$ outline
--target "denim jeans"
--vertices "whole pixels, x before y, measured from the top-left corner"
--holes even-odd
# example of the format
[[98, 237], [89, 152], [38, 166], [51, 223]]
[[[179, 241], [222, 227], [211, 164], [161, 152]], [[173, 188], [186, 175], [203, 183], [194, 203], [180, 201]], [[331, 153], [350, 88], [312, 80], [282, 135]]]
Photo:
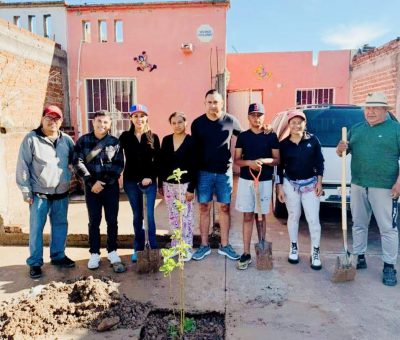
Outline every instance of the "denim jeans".
[[57, 260], [62, 259], [65, 255], [65, 250], [68, 227], [67, 215], [69, 198], [67, 197], [56, 200], [50, 200], [33, 195], [33, 202], [30, 206], [30, 227], [29, 242], [30, 256], [26, 262], [29, 266], [43, 266], [43, 230], [46, 223], [47, 217], [49, 215], [51, 227], [50, 250], [50, 258], [53, 260]]
[[215, 194], [217, 198], [217, 202], [225, 204], [231, 204], [231, 196], [233, 188], [233, 176], [232, 169], [229, 169], [225, 174], [213, 173], [205, 171], [199, 171], [198, 177], [197, 192], [198, 203], [205, 203], [213, 201], [213, 194]]
[[152, 183], [150, 186], [143, 190], [139, 188], [138, 184], [134, 181], [124, 180], [124, 190], [127, 195], [133, 211], [133, 224], [135, 236], [134, 243], [134, 247], [135, 251], [139, 251], [144, 250], [145, 242], [145, 236], [143, 220], [143, 194], [145, 194], [147, 198], [147, 207], [148, 229], [148, 236], [151, 249], [157, 249], [156, 234], [156, 228], [154, 216], [154, 209], [157, 190], [156, 183]]
[[111, 252], [117, 249], [118, 221], [117, 219], [119, 208], [119, 187], [118, 182], [111, 185], [106, 185], [100, 193], [93, 193], [89, 187], [85, 186], [85, 196], [89, 219], [89, 250], [91, 254], [100, 254], [100, 225], [102, 217], [102, 211], [104, 206], [105, 217], [107, 225], [107, 251]]

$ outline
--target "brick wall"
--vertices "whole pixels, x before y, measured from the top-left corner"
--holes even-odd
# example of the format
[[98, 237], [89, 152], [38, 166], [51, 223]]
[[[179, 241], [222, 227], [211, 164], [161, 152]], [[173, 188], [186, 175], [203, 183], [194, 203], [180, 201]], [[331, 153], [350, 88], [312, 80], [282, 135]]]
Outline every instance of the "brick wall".
[[369, 52], [354, 56], [351, 65], [350, 88], [350, 94], [351, 102], [357, 104], [364, 102], [367, 94], [373, 91], [379, 91], [383, 92], [387, 95], [389, 103], [393, 108], [392, 112], [398, 116], [400, 115], [400, 40], [399, 38]]
[[18, 152], [21, 142], [26, 133], [39, 125], [41, 114], [45, 103], [57, 104], [64, 109], [67, 125], [69, 121], [69, 106], [67, 92], [68, 87], [66, 53], [56, 48], [54, 42], [31, 33], [0, 19], [0, 133], [0, 188], [0, 215], [4, 220], [4, 224], [27, 224], [27, 206], [22, 200], [22, 196], [15, 182], [15, 175]]

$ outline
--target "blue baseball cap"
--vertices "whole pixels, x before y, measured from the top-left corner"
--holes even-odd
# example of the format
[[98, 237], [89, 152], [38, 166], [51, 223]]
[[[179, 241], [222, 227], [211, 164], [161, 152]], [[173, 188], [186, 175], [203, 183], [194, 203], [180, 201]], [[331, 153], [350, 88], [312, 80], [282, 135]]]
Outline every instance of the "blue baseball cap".
[[130, 107], [130, 116], [137, 112], [141, 112], [147, 115], [148, 115], [148, 109], [145, 105], [139, 104], [135, 104]]
[[250, 114], [256, 112], [260, 113], [265, 114], [265, 112], [263, 104], [259, 103], [252, 103], [251, 105], [250, 103], [248, 110], [248, 114]]

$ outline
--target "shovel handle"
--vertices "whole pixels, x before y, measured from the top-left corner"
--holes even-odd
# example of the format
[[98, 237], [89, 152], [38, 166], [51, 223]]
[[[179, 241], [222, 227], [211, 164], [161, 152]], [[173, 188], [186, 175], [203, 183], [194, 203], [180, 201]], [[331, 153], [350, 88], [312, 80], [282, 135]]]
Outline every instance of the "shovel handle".
[[[341, 199], [342, 221], [342, 227], [344, 242], [344, 246], [346, 253], [347, 251], [347, 205], [346, 182], [346, 151], [345, 149], [342, 153], [342, 160], [341, 193]], [[347, 142], [347, 128], [343, 126], [342, 131], [342, 141]]]

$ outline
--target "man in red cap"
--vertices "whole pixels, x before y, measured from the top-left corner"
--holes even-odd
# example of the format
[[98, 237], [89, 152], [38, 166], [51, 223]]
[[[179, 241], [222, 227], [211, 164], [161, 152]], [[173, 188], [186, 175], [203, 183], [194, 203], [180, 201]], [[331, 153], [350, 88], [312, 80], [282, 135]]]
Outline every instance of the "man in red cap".
[[29, 241], [30, 255], [26, 262], [30, 268], [30, 278], [39, 278], [42, 274], [41, 267], [43, 263], [43, 230], [48, 215], [50, 219], [51, 229], [50, 252], [51, 264], [66, 268], [74, 267], [76, 263], [65, 255], [65, 249], [68, 225], [67, 219], [68, 197], [71, 175], [71, 167], [74, 144], [70, 136], [60, 131], [63, 117], [62, 111], [57, 106], [49, 105], [43, 111], [40, 126], [26, 135], [21, 145], [17, 164], [16, 175], [17, 184], [22, 192], [24, 200], [29, 204], [30, 214], [30, 232]]

